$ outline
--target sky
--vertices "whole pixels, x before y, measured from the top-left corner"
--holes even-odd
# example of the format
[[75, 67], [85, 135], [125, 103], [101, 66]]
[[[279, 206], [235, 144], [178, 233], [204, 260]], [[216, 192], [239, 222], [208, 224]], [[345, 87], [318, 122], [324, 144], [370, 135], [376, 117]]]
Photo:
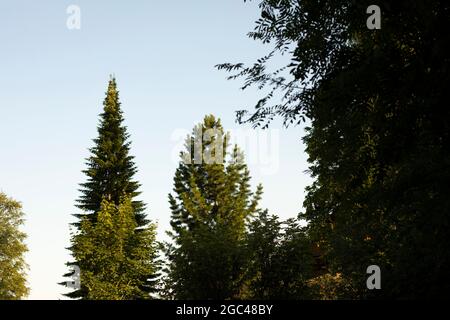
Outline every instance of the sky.
[[[28, 284], [31, 290], [29, 299], [64, 299], [63, 293], [69, 291], [57, 283], [66, 280], [61, 276], [68, 271], [65, 263], [70, 260], [70, 233], [69, 224], [75, 221], [72, 215], [80, 211], [73, 206], [79, 195], [79, 184], [86, 181], [82, 171], [85, 167], [85, 158], [89, 156], [88, 148], [92, 147], [109, 77], [112, 73], [117, 79], [126, 125], [132, 141], [131, 151], [138, 169], [136, 178], [142, 185], [140, 199], [148, 204], [147, 216], [158, 223], [159, 240], [164, 240], [169, 226], [170, 213], [167, 196], [171, 191], [181, 139], [208, 113], [221, 118], [224, 128], [247, 140], [242, 140], [251, 171], [253, 187], [260, 183], [265, 187], [261, 206], [283, 219], [294, 217], [301, 211], [305, 187], [313, 181], [306, 172], [308, 165], [301, 138], [304, 134], [302, 126], [283, 128], [279, 121], [274, 122], [269, 131], [255, 131], [248, 126], [236, 124], [234, 111], [253, 106], [261, 94], [257, 90], [241, 91], [241, 81], [226, 81], [227, 74], [214, 69], [215, 64], [227, 62], [252, 62], [266, 54], [270, 48], [248, 38], [245, 34], [252, 30], [259, 13], [256, 1], [245, 3], [241, 0], [174, 0], [168, 1], [140, 0], [71, 0], [16, 0], [0, 2], [0, 191], [22, 203], [26, 221], [23, 229], [28, 235], [27, 242]], [[80, 9], [80, 28], [69, 29], [67, 23], [74, 13], [66, 11], [71, 4]]]

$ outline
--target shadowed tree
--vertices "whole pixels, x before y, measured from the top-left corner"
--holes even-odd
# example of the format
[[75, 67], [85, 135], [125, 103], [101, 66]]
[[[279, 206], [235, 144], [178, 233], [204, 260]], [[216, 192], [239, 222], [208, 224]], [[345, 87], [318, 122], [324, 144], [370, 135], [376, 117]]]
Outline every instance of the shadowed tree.
[[[230, 78], [245, 77], [244, 88], [255, 85], [270, 92], [258, 102], [253, 112], [238, 111], [238, 120], [266, 127], [275, 116], [281, 116], [286, 124], [298, 123], [308, 117], [311, 124], [304, 139], [311, 164], [310, 172], [316, 181], [308, 188], [302, 217], [309, 221], [308, 232], [315, 240], [326, 260], [331, 274], [340, 274], [351, 283], [349, 291], [353, 298], [383, 297], [390, 298], [449, 297], [450, 282], [444, 280], [450, 267], [450, 214], [450, 169], [450, 155], [448, 151], [450, 126], [450, 110], [447, 106], [450, 75], [448, 48], [450, 41], [447, 24], [450, 19], [450, 3], [441, 0], [397, 1], [377, 1], [381, 10], [381, 30], [369, 30], [365, 24], [369, 16], [366, 11], [372, 1], [315, 1], [261, 0], [261, 16], [250, 36], [271, 46], [274, 50], [248, 68], [242, 64], [222, 64], [219, 68], [237, 72]], [[374, 263], [382, 269], [382, 290], [366, 290], [366, 268]], [[288, 60], [286, 65], [271, 71], [273, 57], [281, 52]]]
[[280, 222], [276, 216], [269, 215], [267, 211], [263, 211], [251, 221], [246, 241], [250, 264], [248, 269], [248, 273], [250, 298], [260, 300], [270, 300], [309, 299], [313, 298], [308, 282], [313, 276], [313, 267], [314, 263], [311, 248], [311, 244], [305, 232], [305, 228], [300, 227], [296, 219], [289, 219], [284, 223]]

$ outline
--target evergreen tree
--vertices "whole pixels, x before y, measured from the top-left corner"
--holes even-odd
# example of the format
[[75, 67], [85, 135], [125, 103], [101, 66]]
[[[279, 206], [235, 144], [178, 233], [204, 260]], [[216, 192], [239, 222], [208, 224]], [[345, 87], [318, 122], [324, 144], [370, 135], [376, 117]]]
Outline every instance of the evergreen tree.
[[24, 222], [21, 204], [14, 200], [9, 198], [4, 194], [0, 192], [0, 300], [14, 300], [23, 298], [27, 296], [29, 290], [26, 284], [26, 273], [27, 266], [24, 259], [24, 254], [27, 250], [24, 240], [27, 235], [18, 229]]
[[[139, 194], [139, 184], [132, 179], [137, 170], [133, 161], [133, 157], [129, 155], [130, 145], [129, 136], [123, 123], [123, 116], [120, 106], [119, 95], [114, 77], [109, 82], [105, 100], [103, 104], [104, 108], [98, 129], [98, 137], [94, 140], [95, 146], [90, 149], [92, 155], [87, 160], [88, 167], [84, 172], [87, 176], [87, 182], [81, 185], [82, 196], [77, 200], [77, 207], [83, 210], [82, 214], [74, 215], [80, 220], [73, 224], [76, 229], [73, 245], [70, 249], [76, 261], [68, 263], [68, 266], [78, 265], [81, 269], [81, 287], [67, 294], [71, 298], [131, 297], [128, 289], [121, 296], [115, 292], [105, 293], [91, 292], [90, 281], [94, 279], [99, 282], [102, 278], [96, 275], [106, 273], [109, 269], [109, 264], [96, 266], [88, 261], [80, 260], [85, 254], [79, 245], [75, 245], [77, 238], [76, 234], [93, 234], [82, 228], [97, 228], [98, 214], [107, 210], [101, 205], [105, 199], [110, 205], [119, 207], [126, 197], [130, 203], [135, 224], [134, 228], [136, 233], [143, 233], [143, 239], [151, 242], [135, 243], [143, 247], [136, 248], [126, 247], [126, 252], [121, 253], [127, 259], [133, 260], [134, 250], [145, 252], [147, 247], [153, 248], [154, 239], [145, 232], [148, 228], [153, 229], [152, 224], [148, 225], [144, 212], [145, 207], [144, 203], [135, 199]], [[135, 298], [142, 298], [142, 291], [150, 293], [153, 287], [153, 282], [151, 275], [147, 274], [147, 269], [138, 274], [143, 277], [136, 288]], [[155, 263], [153, 254], [149, 254], [146, 258], [148, 264]], [[116, 277], [124, 277], [128, 279], [128, 274], [124, 268], [119, 270], [125, 274], [117, 274]], [[105, 287], [110, 284], [111, 279], [105, 279]], [[105, 226], [100, 225], [101, 232], [106, 232]], [[92, 238], [90, 243], [95, 243], [96, 239]], [[99, 283], [95, 290], [101, 287]], [[71, 273], [64, 275], [70, 277]], [[116, 241], [122, 241], [116, 237]], [[91, 225], [87, 225], [88, 221]]]
[[98, 137], [93, 140], [95, 145], [90, 149], [91, 155], [87, 160], [87, 169], [83, 171], [87, 177], [87, 182], [81, 184], [81, 195], [77, 202], [77, 207], [81, 209], [86, 213], [90, 214], [94, 222], [95, 220], [95, 214], [100, 211], [102, 201], [105, 196], [117, 205], [118, 205], [122, 196], [126, 194], [132, 198], [132, 204], [135, 213], [138, 226], [144, 226], [147, 222], [144, 215], [145, 205], [142, 201], [133, 200], [133, 199], [141, 193], [138, 190], [140, 184], [132, 179], [137, 170], [133, 161], [134, 157], [129, 154], [131, 142], [128, 141], [129, 135], [123, 123], [123, 115], [115, 78], [112, 78], [109, 83], [105, 99], [103, 105], [104, 107], [103, 112], [100, 116], [100, 124], [98, 128]]
[[210, 115], [205, 117], [203, 123], [196, 126], [186, 141], [186, 150], [181, 153], [181, 161], [174, 177], [174, 195], [170, 194], [169, 199], [172, 212], [171, 224], [173, 231], [169, 232], [175, 243], [168, 249], [168, 256], [170, 261], [169, 282], [171, 284], [173, 297], [184, 299], [221, 299], [242, 297], [244, 288], [244, 276], [246, 261], [244, 241], [247, 219], [257, 211], [257, 205], [262, 192], [260, 185], [255, 193], [251, 191], [249, 183], [250, 179], [249, 172], [243, 160], [242, 154], [236, 145], [228, 154], [228, 135], [224, 133], [220, 120]]
[[154, 279], [157, 272], [156, 267], [157, 249], [155, 244], [156, 226], [151, 224], [137, 232], [133, 208], [129, 198], [124, 198], [119, 205], [107, 200], [103, 201], [95, 223], [85, 216], [81, 223], [80, 232], [72, 237], [74, 256], [81, 271], [80, 279], [87, 291], [86, 299], [116, 300], [149, 299], [149, 294], [154, 288]]

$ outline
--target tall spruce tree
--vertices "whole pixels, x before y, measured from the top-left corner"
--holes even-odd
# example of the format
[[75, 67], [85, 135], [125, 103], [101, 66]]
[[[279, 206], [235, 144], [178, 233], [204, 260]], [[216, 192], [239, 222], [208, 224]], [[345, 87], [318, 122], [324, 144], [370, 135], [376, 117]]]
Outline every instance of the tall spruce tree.
[[181, 161], [174, 177], [174, 195], [170, 194], [169, 199], [172, 212], [171, 226], [173, 230], [169, 233], [174, 241], [173, 246], [168, 249], [168, 256], [170, 261], [169, 280], [173, 297], [183, 299], [221, 299], [242, 297], [244, 289], [244, 278], [246, 263], [244, 243], [247, 219], [257, 211], [257, 205], [262, 192], [260, 185], [255, 192], [251, 191], [249, 183], [250, 179], [249, 171], [237, 146], [233, 148], [232, 152], [228, 152], [228, 135], [224, 133], [220, 120], [211, 115], [205, 117], [203, 123], [196, 126], [186, 141], [186, 150], [181, 153]]
[[[97, 226], [99, 213], [105, 212], [104, 201], [107, 201], [109, 205], [119, 207], [125, 199], [129, 199], [134, 222], [136, 223], [134, 232], [138, 233], [153, 228], [144, 214], [145, 203], [134, 199], [141, 193], [138, 191], [139, 183], [132, 179], [137, 170], [133, 161], [133, 156], [129, 155], [130, 145], [129, 136], [123, 123], [123, 114], [120, 107], [119, 96], [115, 78], [111, 78], [108, 87], [103, 105], [104, 109], [100, 117], [100, 123], [98, 127], [98, 137], [94, 140], [95, 146], [90, 149], [91, 155], [87, 160], [87, 169], [83, 171], [87, 177], [87, 182], [80, 185], [82, 194], [77, 201], [77, 207], [83, 210], [82, 214], [74, 215], [80, 220], [73, 224], [77, 231], [73, 237], [71, 251], [76, 261], [68, 263], [69, 266], [76, 265], [81, 268], [81, 287], [67, 294], [71, 298], [103, 298], [121, 296], [108, 293], [101, 295], [91, 292], [88, 286], [89, 280], [82, 275], [92, 274], [97, 275], [107, 272], [109, 264], [103, 264], [95, 265], [86, 260], [86, 252], [82, 252], [84, 246], [76, 245], [80, 240], [77, 236], [84, 235], [83, 241], [87, 243], [86, 235], [94, 235], [85, 230], [87, 221], [92, 224], [91, 229], [99, 228], [103, 231], [106, 229], [101, 226]], [[141, 291], [149, 293], [153, 290], [156, 266], [148, 269], [141, 269], [137, 266], [128, 270], [122, 268], [119, 272], [130, 273], [135, 273], [134, 277], [140, 276], [140, 284], [135, 288], [139, 294], [134, 295], [135, 298], [143, 298]], [[139, 263], [150, 264], [155, 263], [151, 249], [147, 257], [142, 256]], [[139, 248], [129, 248], [123, 253], [124, 259], [133, 259], [133, 250], [139, 250]], [[147, 237], [148, 243], [137, 243], [145, 252], [145, 247], [153, 247], [153, 237]], [[126, 274], [117, 274], [116, 277], [126, 277]], [[128, 292], [122, 296], [132, 298]], [[95, 243], [95, 239], [90, 239], [91, 243]], [[105, 279], [105, 286], [110, 281]], [[71, 273], [64, 275], [70, 277]], [[114, 211], [110, 212], [114, 216]], [[110, 237], [114, 237], [113, 232]], [[149, 275], [149, 270], [153, 270]]]
[[[87, 177], [87, 182], [81, 184], [81, 195], [77, 202], [77, 207], [90, 214], [95, 221], [95, 214], [100, 211], [103, 198], [107, 197], [118, 206], [124, 194], [129, 195], [132, 199], [139, 195], [139, 183], [132, 179], [137, 170], [133, 161], [134, 157], [129, 154], [131, 141], [128, 141], [129, 135], [123, 123], [123, 115], [115, 78], [110, 79], [103, 106], [104, 110], [100, 117], [100, 124], [98, 127], [98, 137], [93, 140], [95, 144], [90, 150], [91, 155], [87, 160], [87, 169], [83, 171]], [[144, 211], [146, 206], [142, 201], [132, 200], [132, 203], [138, 225], [143, 227], [146, 223]]]

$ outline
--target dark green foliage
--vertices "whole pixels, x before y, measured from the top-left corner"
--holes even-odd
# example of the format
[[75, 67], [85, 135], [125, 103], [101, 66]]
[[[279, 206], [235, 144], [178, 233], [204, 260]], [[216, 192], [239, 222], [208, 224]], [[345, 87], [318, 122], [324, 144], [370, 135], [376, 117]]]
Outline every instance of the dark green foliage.
[[[123, 123], [123, 113], [120, 107], [119, 96], [119, 92], [116, 86], [116, 81], [113, 77], [109, 83], [104, 104], [104, 110], [100, 117], [100, 124], [98, 128], [98, 137], [93, 140], [95, 144], [90, 150], [92, 155], [87, 159], [87, 169], [83, 171], [89, 180], [85, 183], [81, 184], [82, 188], [81, 190], [82, 194], [78, 200], [77, 207], [90, 214], [94, 217], [95, 213], [99, 212], [103, 198], [106, 197], [118, 205], [121, 199], [125, 194], [134, 198], [140, 194], [138, 191], [139, 184], [132, 179], [137, 170], [133, 161], [133, 156], [129, 155], [130, 145], [131, 144], [128, 140], [129, 136]], [[146, 224], [144, 211], [145, 207], [143, 202], [134, 200], [132, 203], [136, 216], [136, 221], [140, 227]]]
[[[122, 125], [123, 117], [120, 106], [116, 82], [113, 77], [109, 83], [98, 132], [94, 147], [90, 149], [92, 154], [87, 160], [88, 169], [84, 171], [88, 178], [87, 182], [82, 184], [81, 195], [77, 207], [83, 210], [82, 214], [75, 215], [80, 219], [74, 225], [76, 231], [72, 237], [71, 252], [76, 261], [68, 263], [68, 266], [78, 266], [81, 270], [81, 287], [65, 295], [72, 298], [97, 299], [141, 299], [150, 298], [150, 294], [154, 291], [157, 272], [154, 226], [146, 218], [144, 212], [145, 206], [143, 202], [134, 199], [138, 194], [139, 184], [132, 179], [136, 171], [132, 156], [129, 155], [130, 144], [125, 126]], [[119, 219], [121, 214], [126, 215], [125, 222]], [[103, 220], [99, 220], [99, 214], [103, 214]], [[69, 272], [66, 277], [72, 276]]]
[[[261, 5], [262, 14], [252, 38], [274, 45], [274, 52], [251, 67], [227, 64], [219, 66], [246, 78], [245, 86], [254, 85], [271, 88], [270, 94], [261, 100], [252, 114], [239, 113], [240, 120], [266, 126], [274, 116], [280, 115], [287, 123], [297, 123], [305, 117], [310, 119], [311, 125], [305, 138], [314, 184], [308, 188], [303, 217], [309, 221], [309, 234], [319, 245], [332, 274], [339, 273], [351, 284], [352, 298], [439, 298], [450, 297], [450, 282], [446, 280], [450, 264], [450, 196], [450, 167], [449, 138], [450, 110], [447, 106], [450, 77], [448, 48], [450, 44], [448, 25], [450, 18], [450, 4], [446, 1], [377, 1], [382, 16], [381, 30], [369, 30], [366, 26], [366, 8], [373, 3], [369, 1], [318, 1], [262, 0]], [[380, 265], [382, 272], [382, 290], [369, 291], [366, 287], [366, 267], [372, 264]], [[290, 53], [291, 60], [281, 71], [270, 73], [267, 68], [272, 55], [279, 53]], [[282, 92], [283, 102], [272, 102], [278, 91]]]
[[214, 228], [202, 224], [197, 226], [194, 231], [180, 233], [177, 245], [169, 254], [171, 266], [169, 275], [171, 284], [172, 296], [177, 299], [211, 299], [220, 300], [234, 298], [243, 298], [245, 286], [244, 276], [247, 259], [245, 248], [243, 243], [228, 224], [218, 223]]
[[285, 226], [279, 221], [277, 217], [268, 215], [267, 211], [263, 211], [251, 223], [249, 227], [249, 233], [247, 237], [247, 248], [250, 264], [248, 270], [249, 286], [250, 298], [259, 300], [288, 299], [310, 299], [313, 297], [307, 281], [312, 278], [314, 262], [311, 249], [311, 244], [303, 228], [299, 226], [297, 221], [293, 219], [286, 221]]
[[245, 226], [247, 219], [257, 211], [257, 206], [261, 193], [261, 186], [254, 194], [250, 189], [250, 179], [249, 172], [237, 147], [229, 154], [227, 150], [227, 138], [219, 121], [212, 116], [207, 116], [202, 124], [195, 127], [192, 134], [186, 141], [186, 150], [181, 153], [181, 161], [174, 177], [174, 195], [168, 195], [172, 213], [171, 225], [174, 231], [169, 233], [175, 242], [168, 250], [170, 265], [168, 281], [171, 285], [172, 297], [183, 299], [224, 299], [241, 297], [244, 286], [245, 250], [244, 246]]

